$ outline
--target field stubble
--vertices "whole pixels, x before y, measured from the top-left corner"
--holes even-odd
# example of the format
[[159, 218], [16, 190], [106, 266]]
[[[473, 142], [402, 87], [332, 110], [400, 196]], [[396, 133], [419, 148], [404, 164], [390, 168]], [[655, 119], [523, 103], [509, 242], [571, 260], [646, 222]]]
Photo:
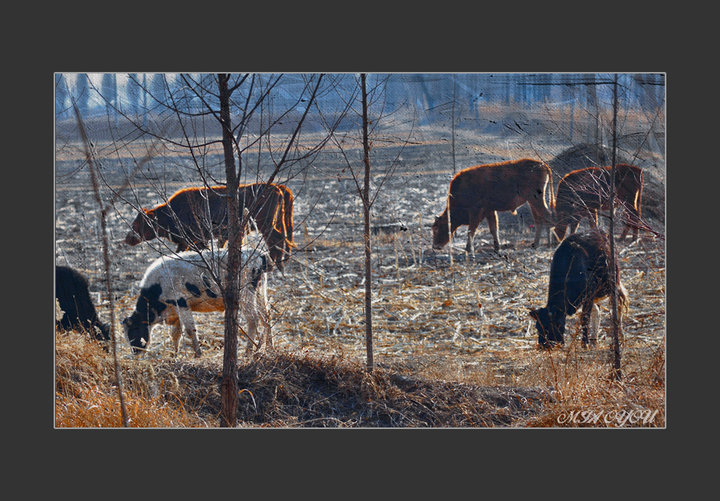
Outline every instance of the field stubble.
[[[636, 243], [619, 243], [621, 277], [630, 294], [630, 310], [624, 325], [623, 382], [610, 384], [609, 304], [601, 303], [600, 339], [596, 348], [580, 348], [576, 315], [568, 323], [568, 342], [564, 350], [538, 351], [535, 331], [527, 312], [545, 302], [552, 247], [531, 248], [532, 221], [525, 206], [515, 216], [500, 213], [501, 254], [494, 253], [485, 223], [477, 232], [475, 257], [464, 254], [465, 232], [459, 229], [452, 252], [431, 250], [429, 224], [441, 210], [450, 175], [437, 154], [425, 149], [428, 166], [416, 171], [412, 162], [384, 184], [373, 215], [378, 231], [373, 237], [373, 341], [376, 370], [369, 376], [363, 369], [365, 354], [363, 296], [364, 290], [360, 203], [351, 180], [327, 176], [286, 181], [296, 194], [295, 235], [297, 248], [284, 273], [272, 272], [269, 288], [276, 353], [252, 359], [240, 358], [241, 422], [246, 426], [559, 426], [558, 417], [569, 410], [652, 409], [659, 412], [651, 427], [665, 424], [665, 242], [648, 235]], [[142, 360], [134, 360], [118, 323], [132, 311], [143, 269], [156, 257], [171, 250], [160, 240], [129, 248], [120, 242], [136, 212], [130, 203], [117, 203], [109, 225], [118, 347], [131, 401], [137, 411], [132, 425], [158, 427], [217, 426], [219, 409], [218, 384], [222, 363], [223, 327], [222, 314], [195, 314], [204, 355], [196, 361], [185, 344], [178, 359], [171, 359], [167, 327], [156, 327], [151, 339], [151, 352]], [[108, 320], [108, 299], [104, 293], [96, 208], [82, 177], [75, 174], [56, 185], [56, 262], [73, 265], [88, 276], [100, 316]], [[113, 399], [111, 376], [90, 379], [88, 363], [104, 353], [67, 336], [56, 336], [56, 415], [58, 426], [118, 426], [95, 418], [84, 421], [76, 403], [101, 394], [100, 387]], [[147, 207], [158, 201], [158, 186], [151, 179], [147, 188], [135, 188], [130, 201]], [[163, 190], [170, 193], [193, 182], [164, 180]], [[141, 416], [146, 408], [156, 408], [156, 420]], [[98, 361], [98, 375], [111, 370]], [[79, 361], [72, 352], [86, 353], [85, 361]]]

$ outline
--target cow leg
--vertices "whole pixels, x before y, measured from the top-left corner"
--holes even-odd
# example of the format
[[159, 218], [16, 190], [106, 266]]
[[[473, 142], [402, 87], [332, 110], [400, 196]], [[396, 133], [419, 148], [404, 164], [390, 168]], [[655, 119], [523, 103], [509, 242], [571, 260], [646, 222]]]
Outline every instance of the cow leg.
[[196, 358], [200, 357], [202, 353], [199, 344], [196, 328], [191, 309], [184, 307], [177, 307], [179, 321], [183, 326], [186, 334], [191, 339]]
[[259, 351], [262, 346], [262, 340], [258, 339], [257, 332], [257, 320], [253, 314], [246, 315], [248, 327], [247, 335], [249, 339], [247, 340], [246, 347], [246, 356], [252, 354], [254, 342], [255, 344], [256, 342], [258, 351]]
[[253, 352], [253, 347], [256, 343], [259, 351], [263, 344], [263, 340], [259, 339], [257, 327], [258, 317], [257, 299], [255, 294], [247, 286], [243, 288], [240, 300], [240, 307], [242, 311], [242, 314], [246, 321], [248, 329], [246, 333], [248, 338], [247, 340], [245, 353], [247, 357]]
[[633, 221], [633, 229], [632, 227], [633, 235], [632, 240], [635, 241], [637, 240], [639, 236], [640, 219], [640, 213], [636, 210], [632, 209]]
[[583, 304], [580, 317], [581, 322], [582, 338], [583, 347], [587, 347], [589, 340], [589, 336], [588, 336], [590, 324], [591, 314], [594, 308], [594, 304], [591, 300], [590, 302]]
[[488, 223], [489, 228], [493, 238], [493, 243], [495, 252], [499, 252], [500, 248], [498, 233], [498, 217], [496, 211], [490, 211], [487, 217]]
[[593, 304], [593, 305], [590, 317], [589, 328], [589, 340], [590, 344], [594, 346], [597, 342], [599, 334], [599, 318], [600, 310], [597, 304]]
[[593, 302], [589, 302], [583, 306], [581, 317], [581, 324], [583, 335], [583, 345], [595, 346], [597, 341], [599, 325], [599, 307]]
[[474, 235], [480, 223], [484, 217], [484, 212], [482, 209], [477, 211], [469, 211], [468, 224], [468, 235], [467, 239], [466, 250], [469, 254], [474, 256], [474, 250], [473, 241]]
[[[265, 278], [262, 278], [254, 292], [250, 289], [243, 293], [241, 304], [243, 315], [247, 322], [248, 326], [247, 336], [256, 342], [258, 350], [262, 349], [264, 346], [266, 350], [273, 347], [271, 327], [269, 319], [269, 310], [267, 302], [267, 283]], [[250, 354], [253, 346], [253, 342], [248, 341], [246, 349], [246, 354]], [[262, 325], [262, 336], [258, 331], [258, 322]]]
[[267, 301], [267, 281], [263, 278], [256, 291], [256, 302], [259, 318], [263, 328], [265, 344], [268, 348], [272, 348], [273, 344], [272, 337], [271, 326], [269, 318], [269, 309]]
[[178, 317], [173, 320], [168, 322], [168, 324], [171, 328], [171, 333], [170, 333], [173, 349], [173, 356], [177, 357], [179, 348], [179, 341], [181, 337], [182, 331], [182, 327]]
[[[630, 224], [628, 220], [627, 213], [625, 216], [624, 222], [623, 229], [619, 238], [619, 240], [624, 241], [631, 228]], [[634, 236], [633, 240], [637, 238], [638, 237]]]
[[624, 221], [624, 225], [623, 230], [620, 237], [620, 240], [624, 240], [631, 229], [633, 234], [632, 241], [637, 240], [639, 232], [639, 223], [640, 219], [639, 215], [636, 210], [625, 207]]
[[[623, 229], [619, 238], [619, 240], [624, 241], [631, 228], [631, 225], [627, 211], [626, 210], [624, 217], [624, 222]], [[636, 234], [636, 230], [632, 230], [634, 235], [633, 240], [637, 239]]]
[[[531, 212], [533, 217], [535, 228], [535, 238], [531, 247], [535, 248], [539, 246], [541, 236], [543, 228], [546, 224], [546, 220], [542, 213], [541, 213], [532, 205], [530, 205]], [[550, 228], [548, 224], [548, 246], [551, 242]]]

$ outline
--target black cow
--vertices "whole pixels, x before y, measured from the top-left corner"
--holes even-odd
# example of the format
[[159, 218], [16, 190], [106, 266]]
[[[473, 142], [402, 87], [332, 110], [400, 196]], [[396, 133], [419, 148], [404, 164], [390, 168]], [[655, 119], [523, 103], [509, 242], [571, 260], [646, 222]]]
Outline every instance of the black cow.
[[581, 307], [582, 342], [587, 345], [590, 318], [594, 303], [610, 294], [613, 280], [617, 280], [619, 308], [621, 312], [626, 309], [628, 301], [627, 292], [620, 282], [617, 261], [611, 266], [609, 243], [605, 235], [597, 231], [586, 234], [576, 233], [565, 238], [555, 251], [550, 268], [549, 288], [547, 305], [542, 308], [530, 311], [531, 317], [535, 319], [538, 332], [538, 342], [543, 347], [550, 347], [555, 344], [564, 344], [565, 318], [572, 315]]
[[78, 271], [66, 266], [56, 266], [56, 296], [57, 302], [64, 313], [62, 318], [56, 322], [56, 328], [63, 330], [87, 331], [100, 341], [110, 341], [110, 330], [109, 325], [99, 321], [95, 307], [90, 297], [87, 280]]

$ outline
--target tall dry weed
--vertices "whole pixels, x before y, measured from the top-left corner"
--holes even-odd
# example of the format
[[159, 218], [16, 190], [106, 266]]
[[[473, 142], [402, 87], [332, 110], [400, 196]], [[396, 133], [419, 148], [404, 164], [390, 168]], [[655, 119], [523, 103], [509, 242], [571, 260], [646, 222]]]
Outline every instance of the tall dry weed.
[[528, 419], [526, 426], [559, 427], [580, 427], [584, 426], [601, 427], [665, 427], [664, 351], [664, 347], [658, 347], [649, 361], [647, 357], [630, 356], [623, 360], [623, 378], [619, 381], [613, 379], [610, 363], [611, 353], [608, 347], [600, 344], [594, 348], [585, 349], [573, 340], [567, 348], [548, 351], [538, 351], [532, 355], [534, 368], [525, 375], [526, 382], [533, 381], [551, 395], [552, 399], [539, 414]]
[[[123, 424], [116, 387], [113, 362], [96, 342], [75, 332], [56, 335], [55, 406], [55, 427], [60, 428], [121, 428]], [[129, 427], [190, 427], [207, 426], [206, 422], [184, 407], [180, 401], [172, 402], [157, 396], [152, 397], [135, 388], [142, 388], [143, 384], [135, 384], [134, 388], [124, 393]], [[142, 371], [128, 371], [128, 363], [123, 368], [127, 377], [132, 381], [133, 377], [142, 379], [144, 375]]]

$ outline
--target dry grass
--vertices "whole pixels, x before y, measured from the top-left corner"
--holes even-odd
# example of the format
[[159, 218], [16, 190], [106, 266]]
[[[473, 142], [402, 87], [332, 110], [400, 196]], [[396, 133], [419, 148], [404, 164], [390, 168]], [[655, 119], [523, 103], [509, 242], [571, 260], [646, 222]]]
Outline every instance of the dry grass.
[[[592, 349], [579, 346], [577, 318], [569, 319], [567, 346], [549, 352], [537, 349], [536, 334], [527, 321], [527, 309], [544, 302], [550, 249], [532, 250], [520, 242], [499, 258], [479, 253], [474, 261], [465, 262], [459, 253], [453, 266], [442, 260], [413, 264], [411, 256], [393, 258], [378, 268], [373, 298], [375, 370], [369, 374], [364, 367], [365, 355], [361, 279], [356, 274], [352, 248], [325, 242], [317, 260], [307, 251], [282, 278], [270, 281], [276, 351], [249, 359], [241, 357], [238, 374], [240, 393], [239, 419], [241, 427], [478, 427], [665, 426], [664, 257], [654, 253], [660, 243], [635, 244], [621, 248], [622, 277], [631, 294], [631, 310], [625, 326], [622, 382], [610, 379], [610, 347], [606, 336]], [[222, 362], [222, 315], [197, 314], [204, 355], [196, 360], [185, 350], [174, 360], [165, 346], [167, 335], [162, 326], [154, 331], [150, 353], [145, 359], [132, 358], [123, 339], [120, 354], [131, 425], [141, 427], [219, 427]], [[110, 357], [93, 342], [74, 334], [57, 336], [56, 348], [57, 427], [112, 427], [121, 425]], [[396, 242], [389, 238], [377, 240], [387, 261]], [[603, 308], [600, 335], [608, 333], [608, 312]], [[122, 310], [133, 308], [129, 297], [117, 305]]]
[[[106, 428], [121, 427], [122, 423], [114, 370], [111, 358], [96, 342], [76, 332], [56, 335], [56, 380], [55, 425], [59, 428], [78, 428], [89, 427]], [[142, 371], [133, 370], [132, 364], [123, 363], [124, 375], [132, 382], [128, 390], [124, 394], [130, 427], [195, 427], [204, 425], [203, 421], [183, 406], [181, 402], [173, 399], [149, 395], [144, 384], [139, 387], [136, 383], [143, 380]]]
[[[600, 350], [580, 350], [573, 346], [568, 351], [530, 352], [531, 369], [522, 378], [533, 385], [483, 385], [443, 379], [449, 375], [439, 366], [420, 377], [411, 366], [381, 364], [370, 374], [362, 362], [335, 355], [318, 357], [306, 351], [291, 353], [276, 352], [241, 360], [238, 373], [240, 392], [239, 418], [241, 427], [478, 427], [665, 426], [663, 350], [657, 350], [647, 365], [626, 364], [625, 379], [618, 383], [610, 380], [607, 353]], [[128, 413], [131, 427], [172, 428], [217, 427], [221, 408], [219, 386], [221, 371], [220, 356], [199, 359], [125, 360], [122, 365]], [[108, 357], [93, 341], [63, 336], [57, 342], [56, 427], [121, 427], [119, 406]], [[634, 411], [639, 419], [653, 412], [652, 421], [618, 422], [618, 411]], [[595, 413], [590, 417], [572, 416], [583, 411]]]
[[[335, 356], [317, 358], [305, 352], [265, 354], [241, 361], [238, 371], [240, 392], [239, 418], [241, 427], [434, 427], [511, 426], [536, 412], [546, 397], [543, 392], [531, 389], [475, 386], [463, 383], [428, 380], [403, 374], [395, 368], [378, 367], [370, 374], [362, 363]], [[124, 361], [123, 377], [128, 388], [125, 395], [131, 427], [173, 428], [218, 426], [220, 409], [219, 383], [221, 370], [218, 357], [201, 360]], [[119, 407], [107, 357], [91, 340], [61, 336], [57, 341], [56, 427], [121, 427]]]

